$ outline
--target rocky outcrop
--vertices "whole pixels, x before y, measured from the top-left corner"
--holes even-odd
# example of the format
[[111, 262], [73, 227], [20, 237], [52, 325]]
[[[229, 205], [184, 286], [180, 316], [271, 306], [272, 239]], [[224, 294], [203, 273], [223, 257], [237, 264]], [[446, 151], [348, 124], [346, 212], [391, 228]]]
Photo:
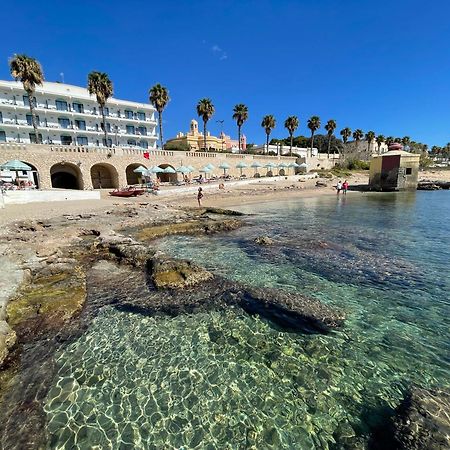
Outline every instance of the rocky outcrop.
[[397, 409], [394, 421], [394, 435], [397, 446], [400, 450], [442, 450], [450, 448], [450, 391], [421, 389], [422, 388], [412, 388], [402, 403]]
[[256, 238], [255, 237], [254, 242], [255, 244], [265, 246], [273, 245], [274, 244], [274, 240], [267, 236], [260, 236]]
[[422, 181], [418, 183], [417, 189], [420, 190], [437, 190], [446, 189], [446, 190], [450, 189], [450, 182], [442, 181]]
[[163, 288], [180, 289], [194, 286], [209, 280], [214, 277], [211, 273], [203, 268], [189, 261], [169, 258], [160, 255], [149, 260], [149, 269], [153, 283], [159, 289]]
[[9, 352], [16, 342], [16, 333], [11, 328], [6, 321], [2, 320], [0, 322], [0, 369]]

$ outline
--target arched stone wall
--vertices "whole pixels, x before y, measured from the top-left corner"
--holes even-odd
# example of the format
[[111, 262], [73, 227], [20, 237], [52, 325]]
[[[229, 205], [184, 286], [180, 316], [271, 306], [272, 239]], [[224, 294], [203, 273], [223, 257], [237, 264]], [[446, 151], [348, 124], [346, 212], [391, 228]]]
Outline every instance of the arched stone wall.
[[133, 163], [128, 165], [125, 170], [126, 177], [126, 181], [128, 185], [132, 185], [139, 184], [140, 181], [142, 177], [141, 174], [137, 173], [134, 172], [135, 169], [141, 166], [146, 167], [145, 165], [137, 163]]
[[83, 179], [80, 168], [75, 164], [68, 162], [64, 161], [59, 163], [54, 164], [50, 169], [51, 187], [55, 188], [66, 189], [71, 189], [82, 190], [84, 187]]
[[92, 185], [94, 189], [102, 189], [119, 188], [119, 177], [118, 173], [116, 169], [113, 165], [106, 163], [98, 163], [91, 166], [90, 171]]
[[[174, 174], [168, 173], [161, 173], [157, 174], [159, 179], [163, 182], [167, 182], [176, 183], [178, 178], [177, 177], [177, 173], [172, 173]], [[163, 169], [167, 168], [168, 167], [172, 167], [175, 171], [175, 167], [170, 164], [160, 164], [159, 167]]]

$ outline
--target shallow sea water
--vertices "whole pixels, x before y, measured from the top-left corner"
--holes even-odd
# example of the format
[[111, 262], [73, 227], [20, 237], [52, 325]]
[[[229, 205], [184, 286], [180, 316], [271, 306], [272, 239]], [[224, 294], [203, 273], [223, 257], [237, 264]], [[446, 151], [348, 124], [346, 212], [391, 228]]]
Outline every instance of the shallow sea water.
[[[166, 238], [158, 246], [175, 256], [189, 258], [225, 277], [249, 284], [297, 291], [344, 309], [348, 317], [344, 328], [326, 335], [290, 333], [236, 308], [170, 317], [147, 317], [106, 307], [85, 334], [55, 355], [59, 370], [45, 402], [51, 448], [218, 448], [289, 448], [298, 449], [365, 448], [372, 430], [383, 426], [412, 382], [425, 387], [448, 386], [450, 378], [449, 326], [450, 194], [446, 192], [419, 192], [415, 194], [349, 194], [347, 198], [315, 198], [240, 207], [240, 211], [257, 214], [247, 217], [250, 225], [227, 235]], [[278, 242], [270, 247], [255, 246], [253, 238], [266, 234]]]

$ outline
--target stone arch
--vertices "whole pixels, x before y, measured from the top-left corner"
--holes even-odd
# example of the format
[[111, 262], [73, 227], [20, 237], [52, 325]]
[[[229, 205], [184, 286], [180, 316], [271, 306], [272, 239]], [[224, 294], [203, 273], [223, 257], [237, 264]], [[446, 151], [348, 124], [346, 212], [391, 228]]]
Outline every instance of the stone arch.
[[286, 174], [285, 169], [281, 168], [279, 171], [279, 176], [285, 176]]
[[32, 168], [32, 174], [30, 178], [33, 182], [36, 188], [38, 189], [41, 187], [40, 176], [39, 171], [35, 165], [26, 161], [21, 161], [28, 165]]
[[[157, 175], [161, 182], [167, 182], [176, 183], [177, 181], [177, 173], [172, 173], [174, 174], [168, 173], [158, 173]], [[159, 167], [163, 169], [167, 168], [168, 167], [172, 167], [175, 171], [175, 167], [169, 164], [160, 164]]]
[[134, 164], [129, 164], [126, 168], [126, 180], [128, 185], [132, 185], [139, 184], [139, 180], [142, 178], [140, 174], [134, 172], [135, 169], [144, 165], [137, 163], [132, 163]]
[[83, 190], [83, 180], [82, 175], [80, 169], [76, 164], [65, 162], [55, 164], [50, 168], [50, 172], [52, 188], [68, 189]]
[[113, 165], [106, 163], [99, 163], [92, 165], [90, 171], [92, 183], [94, 189], [102, 189], [119, 188], [119, 178], [118, 173], [116, 169]]

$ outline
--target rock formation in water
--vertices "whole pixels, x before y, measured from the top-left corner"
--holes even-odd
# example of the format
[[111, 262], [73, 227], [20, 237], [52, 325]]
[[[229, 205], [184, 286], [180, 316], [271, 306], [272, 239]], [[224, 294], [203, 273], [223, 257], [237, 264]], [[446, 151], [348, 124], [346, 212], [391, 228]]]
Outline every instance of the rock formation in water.
[[397, 409], [394, 421], [394, 436], [398, 449], [403, 450], [446, 450], [450, 448], [450, 392], [441, 390], [430, 390], [415, 387], [411, 389], [404, 400]]

